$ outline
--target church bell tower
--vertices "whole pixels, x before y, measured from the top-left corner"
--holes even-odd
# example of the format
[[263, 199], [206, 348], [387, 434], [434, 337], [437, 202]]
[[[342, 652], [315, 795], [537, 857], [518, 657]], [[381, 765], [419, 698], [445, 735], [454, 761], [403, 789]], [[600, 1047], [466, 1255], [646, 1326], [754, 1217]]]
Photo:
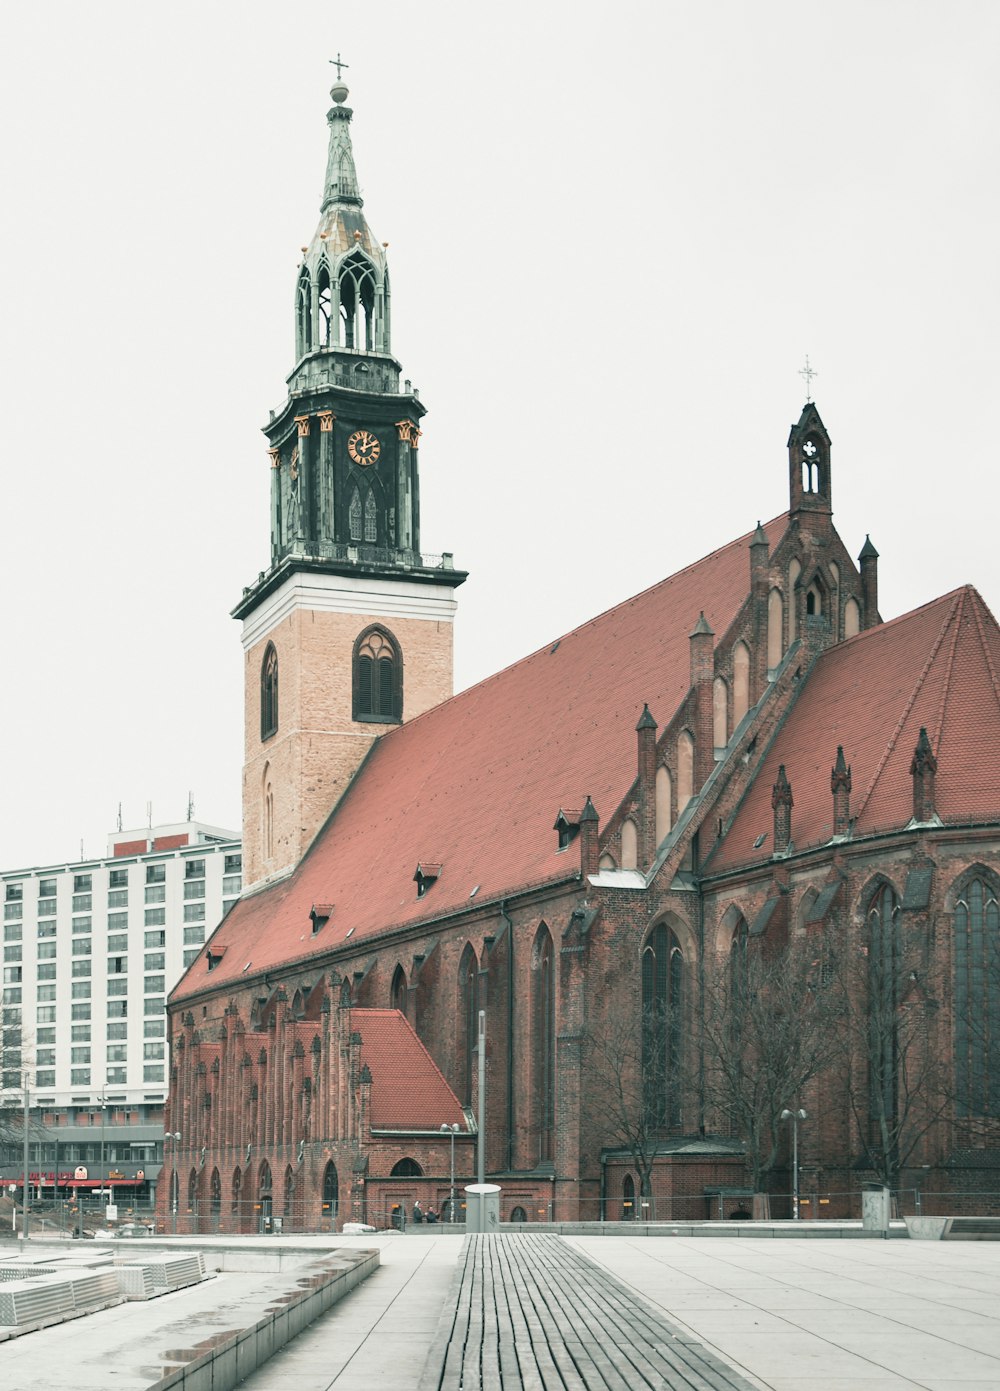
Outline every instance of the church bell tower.
[[385, 243], [378, 243], [365, 220], [350, 136], [352, 114], [339, 73], [328, 114], [329, 148], [319, 223], [298, 270], [294, 295], [295, 365], [287, 380], [288, 398], [265, 426], [271, 482], [271, 564], [245, 592], [232, 614], [242, 622], [245, 669], [244, 882], [247, 888], [281, 877], [297, 864], [379, 734], [452, 695], [454, 592], [467, 576], [453, 567], [451, 555], [427, 556], [420, 547], [419, 448], [424, 407], [392, 353], [389, 273]]

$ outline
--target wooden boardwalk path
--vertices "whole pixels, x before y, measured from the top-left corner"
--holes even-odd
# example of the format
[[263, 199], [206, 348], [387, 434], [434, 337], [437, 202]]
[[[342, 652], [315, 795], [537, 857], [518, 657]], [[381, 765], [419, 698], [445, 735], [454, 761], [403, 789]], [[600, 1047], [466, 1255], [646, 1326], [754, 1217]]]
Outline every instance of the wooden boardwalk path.
[[492, 1234], [467, 1237], [438, 1331], [420, 1383], [420, 1391], [747, 1391], [753, 1385], [687, 1332], [671, 1324], [608, 1273], [554, 1235]]

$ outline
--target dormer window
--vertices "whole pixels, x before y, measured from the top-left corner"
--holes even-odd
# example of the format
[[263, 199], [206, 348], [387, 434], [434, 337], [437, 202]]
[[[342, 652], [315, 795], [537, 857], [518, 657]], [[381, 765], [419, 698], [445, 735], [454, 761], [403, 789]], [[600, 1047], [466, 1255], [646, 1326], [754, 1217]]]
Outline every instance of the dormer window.
[[553, 827], [558, 832], [558, 851], [566, 850], [579, 832], [581, 812], [577, 810], [560, 809]]
[[226, 950], [225, 946], [209, 947], [206, 951], [205, 955], [209, 972], [213, 971], [221, 962]]
[[330, 903], [316, 903], [311, 907], [310, 914], [313, 935], [318, 934], [326, 924], [333, 913], [334, 905]]
[[440, 875], [443, 867], [441, 863], [422, 862], [418, 864], [413, 878], [417, 885], [417, 898], [423, 898], [427, 892]]

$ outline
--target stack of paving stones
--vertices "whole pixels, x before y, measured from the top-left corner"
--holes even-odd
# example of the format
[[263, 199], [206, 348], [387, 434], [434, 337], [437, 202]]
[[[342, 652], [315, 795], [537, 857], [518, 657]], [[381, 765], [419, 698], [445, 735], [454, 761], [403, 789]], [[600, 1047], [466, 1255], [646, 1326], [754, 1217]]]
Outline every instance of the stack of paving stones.
[[418, 1391], [643, 1391], [647, 1388], [664, 1391], [752, 1391], [753, 1385], [687, 1332], [667, 1321], [629, 1289], [556, 1236], [491, 1234], [467, 1237], [446, 1307]]

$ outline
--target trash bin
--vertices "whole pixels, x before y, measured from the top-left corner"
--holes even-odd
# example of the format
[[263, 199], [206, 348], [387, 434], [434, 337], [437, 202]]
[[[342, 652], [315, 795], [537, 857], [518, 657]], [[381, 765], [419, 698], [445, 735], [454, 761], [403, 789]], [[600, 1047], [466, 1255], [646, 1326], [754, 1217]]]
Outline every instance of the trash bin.
[[466, 1201], [466, 1233], [496, 1232], [499, 1228], [499, 1197], [501, 1190], [497, 1184], [473, 1184], [465, 1187]]
[[891, 1199], [890, 1188], [882, 1185], [871, 1185], [862, 1192], [862, 1225], [864, 1230], [887, 1232], [890, 1227]]

